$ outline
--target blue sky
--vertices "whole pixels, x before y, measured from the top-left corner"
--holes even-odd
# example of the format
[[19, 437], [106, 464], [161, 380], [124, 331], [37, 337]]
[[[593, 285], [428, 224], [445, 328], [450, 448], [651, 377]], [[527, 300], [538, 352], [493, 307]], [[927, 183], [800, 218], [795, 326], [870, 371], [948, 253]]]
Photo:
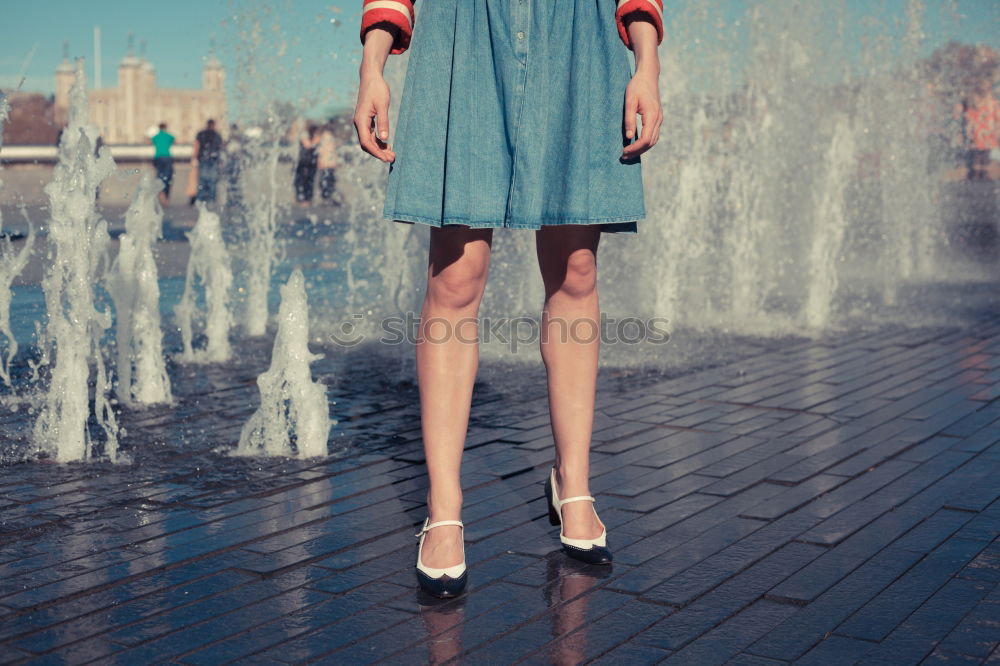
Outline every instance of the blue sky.
[[[119, 0], [0, 0], [0, 88], [14, 85], [23, 69], [26, 79], [23, 89], [50, 93], [53, 88], [53, 70], [62, 58], [62, 42], [68, 39], [71, 55], [88, 57], [88, 75], [93, 76], [93, 27], [101, 26], [103, 61], [102, 74], [104, 86], [115, 85], [118, 61], [126, 54], [128, 32], [134, 31], [137, 51], [141, 39], [147, 42], [147, 55], [156, 67], [160, 87], [199, 87], [202, 61], [214, 37], [231, 82], [238, 78], [233, 73], [248, 51], [239, 45], [257, 19], [263, 46], [257, 53], [258, 81], [263, 92], [294, 100], [309, 94], [311, 108], [352, 107], [360, 48], [358, 34], [360, 0], [279, 0], [266, 3], [253, 0], [170, 0], [157, 3]], [[974, 43], [986, 43], [1000, 50], [1000, 2], [993, 0], [927, 0], [925, 53], [951, 38]], [[848, 34], [858, 34], [875, 26], [892, 31], [908, 0], [813, 0], [825, 7], [843, 6]], [[713, 0], [717, 15], [704, 28], [716, 32], [723, 23], [731, 31], [736, 21], [744, 17], [753, 0]], [[667, 0], [667, 15], [704, 0]]]

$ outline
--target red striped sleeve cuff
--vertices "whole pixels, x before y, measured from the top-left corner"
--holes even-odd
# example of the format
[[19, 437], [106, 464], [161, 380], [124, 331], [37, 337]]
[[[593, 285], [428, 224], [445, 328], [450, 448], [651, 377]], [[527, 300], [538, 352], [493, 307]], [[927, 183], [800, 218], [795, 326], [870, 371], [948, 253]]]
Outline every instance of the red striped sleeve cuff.
[[360, 36], [363, 45], [367, 31], [376, 25], [382, 23], [388, 23], [398, 28], [398, 34], [390, 53], [395, 54], [400, 54], [408, 48], [413, 29], [415, 14], [414, 16], [413, 0], [364, 0]]
[[658, 37], [658, 43], [662, 42], [664, 34], [663, 25], [663, 0], [617, 0], [616, 21], [620, 37], [628, 48], [633, 49], [630, 41], [625, 22], [626, 17], [633, 14], [640, 14], [642, 18], [649, 20], [655, 25]]

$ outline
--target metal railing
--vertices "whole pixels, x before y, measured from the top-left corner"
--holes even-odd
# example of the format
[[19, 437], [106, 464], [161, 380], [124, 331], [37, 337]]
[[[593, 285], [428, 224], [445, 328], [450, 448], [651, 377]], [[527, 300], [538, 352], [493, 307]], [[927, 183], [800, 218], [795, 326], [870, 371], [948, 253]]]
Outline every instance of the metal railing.
[[[53, 163], [57, 161], [58, 155], [57, 147], [53, 145], [5, 145], [0, 150], [0, 163]], [[151, 162], [154, 155], [154, 149], [152, 145], [114, 145], [106, 144], [105, 148], [111, 149], [111, 154], [116, 162]], [[190, 161], [193, 151], [193, 146], [189, 144], [172, 146], [171, 155], [175, 160], [184, 162]]]

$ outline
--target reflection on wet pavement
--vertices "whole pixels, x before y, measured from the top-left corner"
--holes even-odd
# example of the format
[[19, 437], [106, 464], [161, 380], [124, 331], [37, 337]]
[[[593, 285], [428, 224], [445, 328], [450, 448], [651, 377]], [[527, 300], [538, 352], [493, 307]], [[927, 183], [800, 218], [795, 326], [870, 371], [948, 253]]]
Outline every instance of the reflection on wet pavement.
[[[478, 385], [463, 470], [470, 584], [466, 596], [444, 602], [423, 596], [414, 580], [415, 526], [423, 518], [425, 489], [416, 390], [405, 364], [365, 350], [330, 355], [315, 370], [329, 388], [332, 415], [338, 419], [328, 457], [305, 460], [229, 458], [243, 421], [255, 407], [253, 379], [266, 359], [267, 340], [247, 346], [238, 361], [224, 367], [172, 367], [178, 402], [171, 408], [124, 413], [130, 465], [26, 463], [6, 465], [0, 478], [0, 656], [4, 663], [287, 663], [482, 663], [722, 663], [730, 659], [840, 663], [891, 656], [898, 664], [959, 655], [969, 664], [995, 656], [999, 639], [989, 631], [1000, 601], [1000, 373], [1000, 322], [995, 313], [975, 328], [888, 328], [851, 337], [759, 343], [724, 365], [665, 376], [648, 372], [603, 370], [594, 438], [593, 483], [616, 557], [613, 567], [591, 567], [566, 559], [547, 520], [542, 485], [553, 455], [541, 370], [521, 365], [487, 375]], [[26, 410], [6, 414], [2, 440], [14, 448], [30, 416]]]

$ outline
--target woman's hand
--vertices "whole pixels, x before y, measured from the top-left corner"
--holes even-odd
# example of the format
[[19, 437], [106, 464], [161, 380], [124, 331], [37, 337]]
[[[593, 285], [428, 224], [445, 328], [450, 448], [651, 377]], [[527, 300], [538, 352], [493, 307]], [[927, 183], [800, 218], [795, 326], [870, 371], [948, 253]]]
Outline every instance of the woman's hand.
[[[659, 63], [657, 51], [657, 35], [655, 26], [647, 20], [633, 20], [628, 23], [627, 28], [636, 58], [636, 70], [626, 89], [624, 104], [623, 133], [625, 145], [620, 159], [624, 161], [634, 160], [657, 143], [663, 115], [658, 86], [659, 72]], [[642, 126], [637, 139], [633, 142], [637, 129], [637, 115], [642, 117]]]
[[382, 75], [382, 71], [395, 37], [388, 29], [374, 28], [366, 33], [360, 75], [360, 83], [357, 103], [354, 115], [354, 123], [362, 150], [383, 161], [392, 163], [395, 159], [395, 154], [388, 142], [389, 134], [388, 112], [390, 100], [390, 90]]

